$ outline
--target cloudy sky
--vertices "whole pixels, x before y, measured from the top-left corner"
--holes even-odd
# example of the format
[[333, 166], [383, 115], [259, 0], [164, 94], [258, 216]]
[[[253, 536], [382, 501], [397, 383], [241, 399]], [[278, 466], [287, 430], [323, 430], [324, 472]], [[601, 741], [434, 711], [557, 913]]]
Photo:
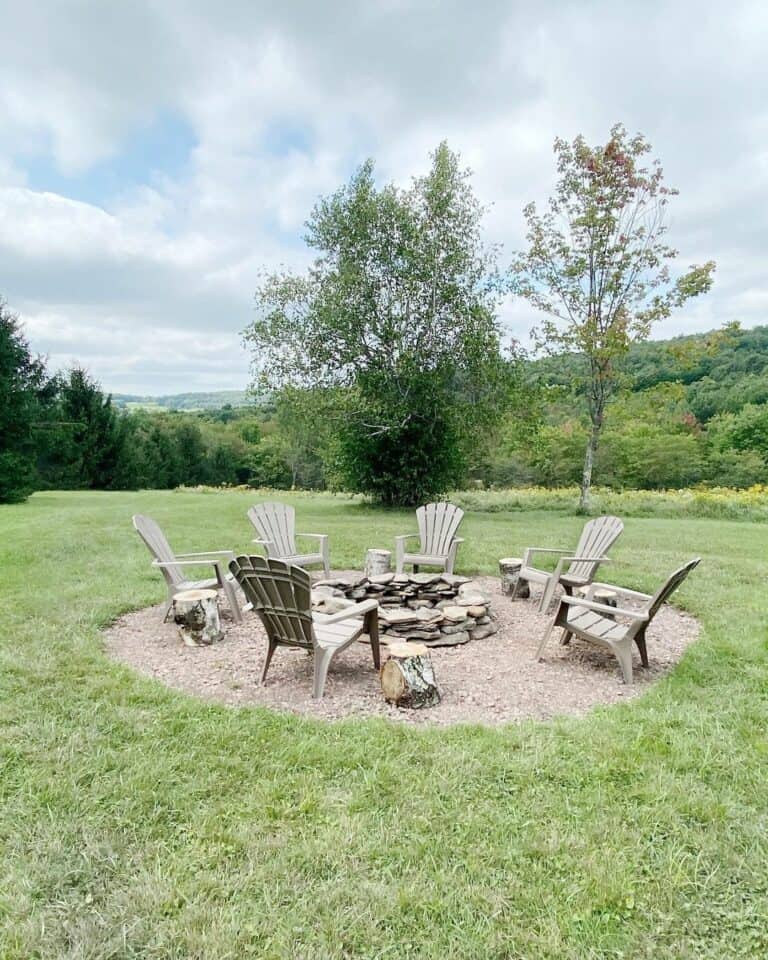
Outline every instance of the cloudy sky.
[[[0, 0], [4, 42], [0, 66], [0, 292], [24, 321], [30, 342], [57, 367], [81, 360], [110, 392], [157, 393], [245, 387], [249, 366], [239, 336], [252, 314], [252, 295], [262, 269], [306, 264], [302, 225], [317, 196], [337, 188], [366, 156], [375, 157], [379, 177], [403, 182], [425, 169], [428, 152], [445, 137], [474, 170], [477, 193], [493, 206], [487, 220], [488, 239], [502, 242], [509, 253], [522, 244], [524, 202], [546, 197], [555, 179], [551, 145], [556, 135], [602, 141], [616, 120], [649, 137], [671, 183], [682, 190], [671, 209], [671, 236], [684, 265], [713, 258], [719, 263], [714, 291], [659, 328], [657, 336], [709, 328], [737, 318], [746, 326], [768, 322], [768, 7], [762, 2], [513, 2], [442, 0], [267, 2], [250, 0]], [[510, 302], [503, 314], [517, 336], [525, 336], [534, 318], [527, 307]]]

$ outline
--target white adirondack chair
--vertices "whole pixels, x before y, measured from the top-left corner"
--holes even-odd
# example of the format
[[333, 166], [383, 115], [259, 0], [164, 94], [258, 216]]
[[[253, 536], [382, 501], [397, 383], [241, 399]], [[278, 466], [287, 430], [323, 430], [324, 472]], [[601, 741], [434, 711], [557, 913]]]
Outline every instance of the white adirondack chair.
[[[448, 502], [428, 503], [417, 509], [416, 514], [419, 530], [419, 535], [404, 535], [395, 537], [396, 549], [396, 573], [403, 573], [403, 569], [406, 564], [413, 565], [413, 572], [417, 572], [421, 564], [443, 567], [446, 573], [453, 574], [457, 549], [463, 538], [457, 538], [455, 534], [464, 516], [463, 510]], [[419, 550], [415, 552], [406, 552], [406, 541], [419, 538]]]
[[313, 698], [322, 699], [329, 665], [333, 657], [356, 641], [364, 632], [369, 635], [374, 667], [378, 670], [380, 666], [378, 619], [378, 602], [374, 600], [363, 601], [334, 614], [326, 615], [312, 612], [310, 577], [306, 570], [282, 560], [258, 556], [240, 556], [230, 562], [229, 568], [264, 625], [269, 641], [261, 679], [264, 683], [274, 653], [278, 646], [300, 647], [314, 654]]
[[[600, 563], [607, 559], [607, 552], [623, 531], [623, 523], [619, 518], [612, 516], [601, 516], [587, 522], [574, 552], [559, 548], [530, 547], [525, 550], [521, 569], [511, 599], [516, 598], [521, 581], [540, 583], [544, 585], [538, 611], [546, 613], [559, 583], [569, 596], [575, 587], [588, 586], [593, 580]], [[553, 573], [533, 567], [533, 559], [536, 554], [554, 554], [560, 557]]]
[[[243, 619], [237, 596], [237, 592], [233, 577], [226, 572], [221, 564], [234, 555], [234, 551], [229, 550], [187, 554], [175, 554], [158, 524], [148, 516], [137, 514], [132, 517], [134, 527], [154, 558], [151, 565], [160, 570], [166, 582], [169, 595], [163, 617], [166, 618], [171, 608], [174, 594], [183, 590], [196, 589], [221, 589], [227, 598], [233, 618], [238, 622]], [[204, 567], [213, 568], [215, 577], [201, 580], [190, 580], [185, 575], [185, 568]]]
[[[558, 627], [563, 629], [562, 643], [567, 644], [573, 635], [608, 649], [616, 656], [621, 667], [625, 683], [633, 683], [632, 644], [636, 644], [640, 653], [642, 665], [648, 667], [646, 640], [647, 628], [662, 605], [699, 563], [701, 558], [695, 558], [674, 572], [653, 596], [613, 585], [593, 582], [588, 589], [585, 597], [562, 596], [555, 615], [538, 648], [536, 658], [541, 659], [542, 652], [554, 629]], [[641, 602], [638, 609], [614, 607], [592, 600], [592, 595], [599, 589], [609, 589], [624, 598]], [[628, 622], [617, 621], [617, 617]]]
[[[295, 511], [293, 507], [279, 502], [268, 502], [253, 506], [248, 511], [248, 517], [259, 535], [253, 542], [264, 547], [266, 556], [282, 560], [301, 567], [316, 563], [322, 563], [326, 579], [330, 576], [329, 550], [328, 536], [317, 534], [301, 534], [295, 532]], [[297, 538], [318, 540], [318, 552], [300, 552], [296, 543]]]

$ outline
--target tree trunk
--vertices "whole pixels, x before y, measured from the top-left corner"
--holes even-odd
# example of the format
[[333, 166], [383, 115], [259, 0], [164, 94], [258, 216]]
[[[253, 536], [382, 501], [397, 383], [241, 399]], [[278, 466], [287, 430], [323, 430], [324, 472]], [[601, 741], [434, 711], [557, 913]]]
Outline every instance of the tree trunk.
[[591, 504], [591, 488], [593, 467], [598, 447], [602, 425], [602, 416], [593, 420], [593, 421], [586, 449], [580, 493], [579, 506], [579, 511], [585, 513], [589, 512]]

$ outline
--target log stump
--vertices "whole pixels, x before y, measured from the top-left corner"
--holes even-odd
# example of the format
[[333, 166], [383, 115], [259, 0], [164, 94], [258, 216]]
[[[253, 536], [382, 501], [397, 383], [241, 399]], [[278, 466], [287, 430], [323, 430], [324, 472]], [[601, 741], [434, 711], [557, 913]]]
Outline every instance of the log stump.
[[[521, 558], [504, 558], [499, 560], [502, 593], [507, 596], [512, 595], [519, 578], [520, 569], [522, 568], [523, 562]], [[530, 584], [526, 581], [521, 579], [517, 594], [517, 598], [526, 599], [530, 597]]]
[[368, 577], [385, 574], [390, 572], [391, 562], [391, 551], [382, 549], [369, 549], [366, 553], [364, 568], [365, 575]]
[[[596, 602], [614, 608], [618, 607], [618, 595], [615, 591], [608, 588], [599, 588], [594, 590], [591, 599]], [[589, 587], [578, 587], [574, 592], [578, 595], [583, 597], [587, 594]], [[609, 619], [616, 619], [612, 614], [602, 614]]]
[[381, 670], [381, 686], [386, 700], [400, 707], [418, 709], [438, 705], [442, 698], [435, 678], [433, 665], [426, 646], [418, 643], [395, 643], [388, 646], [389, 658], [384, 664]]
[[173, 598], [173, 618], [179, 629], [180, 636], [185, 645], [194, 647], [211, 644], [222, 639], [217, 592], [209, 589], [193, 589], [176, 593]]

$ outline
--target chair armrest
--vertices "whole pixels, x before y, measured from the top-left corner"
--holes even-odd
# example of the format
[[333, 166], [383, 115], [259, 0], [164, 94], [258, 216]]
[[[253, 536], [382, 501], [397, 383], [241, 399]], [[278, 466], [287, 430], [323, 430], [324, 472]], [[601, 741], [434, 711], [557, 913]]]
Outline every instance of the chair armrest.
[[593, 581], [589, 588], [595, 590], [604, 589], [609, 590], [626, 597], [640, 601], [647, 602], [651, 600], [652, 596], [644, 593], [608, 583]]
[[405, 535], [395, 536], [395, 541], [404, 541], [410, 539], [419, 539], [421, 535], [417, 534], [411, 534], [409, 535]]
[[211, 556], [227, 556], [234, 557], [236, 551], [230, 550], [223, 550], [219, 551], [207, 551], [199, 553], [187, 553], [177, 554], [176, 556], [181, 559], [194, 558], [201, 558]]
[[607, 556], [566, 556], [561, 558], [561, 562], [602, 562], [611, 562]]
[[219, 561], [208, 559], [176, 559], [172, 561], [166, 561], [152, 560], [152, 567], [163, 568], [178, 566], [189, 566], [194, 565], [201, 566], [219, 566]]
[[465, 538], [461, 537], [454, 537], [451, 543], [460, 544], [464, 542], [465, 542]]
[[251, 542], [267, 547], [272, 545], [273, 541], [266, 540], [254, 538]]
[[536, 553], [542, 553], [557, 554], [561, 556], [568, 554], [568, 549], [548, 548], [534, 547], [530, 547], [525, 550], [526, 555], [530, 556]]
[[322, 624], [328, 624], [349, 619], [356, 618], [364, 614], [377, 609], [379, 605], [377, 600], [372, 599], [370, 600], [362, 601], [333, 614], [312, 613], [313, 619]]
[[329, 535], [314, 534], [306, 533], [297, 533], [294, 535], [298, 538], [299, 537], [316, 539], [321, 541], [323, 540], [327, 540]]
[[584, 599], [580, 597], [566, 596], [560, 597], [560, 603], [564, 603], [570, 606], [575, 606], [580, 607], [610, 616], [620, 615], [638, 621], [649, 621], [649, 614], [645, 611], [639, 610], [631, 610], [624, 608], [612, 606], [594, 601]]

